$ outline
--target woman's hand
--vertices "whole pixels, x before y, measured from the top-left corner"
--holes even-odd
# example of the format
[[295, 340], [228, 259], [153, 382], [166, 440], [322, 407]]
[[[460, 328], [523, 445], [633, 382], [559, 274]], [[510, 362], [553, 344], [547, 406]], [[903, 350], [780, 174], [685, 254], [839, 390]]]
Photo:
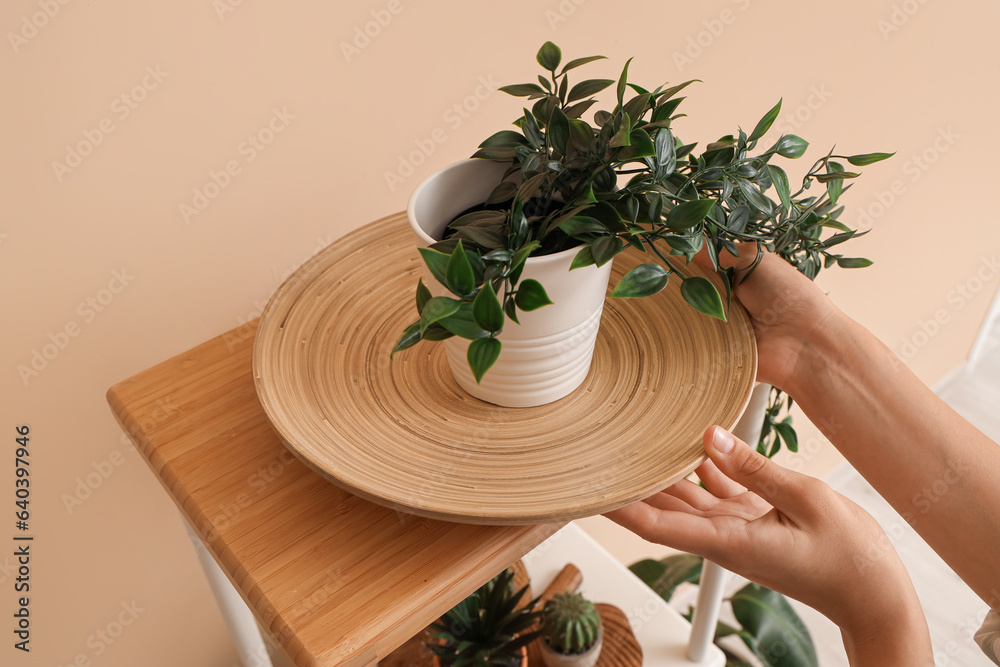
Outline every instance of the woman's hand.
[[887, 659], [883, 664], [910, 665], [933, 664], [927, 628], [909, 577], [885, 533], [870, 515], [821, 481], [781, 468], [716, 425], [705, 432], [705, 447], [710, 457], [696, 472], [708, 490], [686, 479], [647, 499], [607, 514], [609, 518], [648, 540], [708, 558], [727, 569], [801, 601], [823, 613], [840, 626], [853, 664], [877, 664], [876, 660]]
[[[724, 251], [719, 259], [724, 266], [734, 266], [737, 270], [735, 294], [751, 316], [758, 347], [758, 380], [792, 393], [797, 369], [809, 346], [829, 335], [844, 317], [819, 287], [778, 256], [765, 251], [756, 269], [746, 278], [746, 270], [756, 257], [756, 245], [752, 243], [739, 244], [740, 256], [734, 257]], [[707, 251], [703, 250], [696, 258], [700, 264], [710, 266]]]

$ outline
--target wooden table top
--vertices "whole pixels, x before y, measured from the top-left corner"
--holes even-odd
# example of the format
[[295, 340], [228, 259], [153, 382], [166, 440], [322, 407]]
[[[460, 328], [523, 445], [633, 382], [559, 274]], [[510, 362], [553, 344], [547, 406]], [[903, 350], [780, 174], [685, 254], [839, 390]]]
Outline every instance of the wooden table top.
[[[412, 516], [352, 496], [310, 470], [283, 446], [261, 411], [251, 376], [251, 354], [256, 320], [205, 343], [113, 386], [106, 395], [115, 415], [177, 505], [264, 627], [295, 665], [367, 665], [384, 656], [560, 528], [563, 524], [501, 527], [450, 523]], [[161, 408], [164, 398], [177, 408], [165, 417]]]

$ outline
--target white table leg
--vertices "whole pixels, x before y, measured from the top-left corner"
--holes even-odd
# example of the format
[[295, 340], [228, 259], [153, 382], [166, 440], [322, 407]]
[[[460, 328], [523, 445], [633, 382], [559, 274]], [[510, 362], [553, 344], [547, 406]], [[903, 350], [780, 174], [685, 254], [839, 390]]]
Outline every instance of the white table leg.
[[[724, 593], [724, 587], [727, 571], [716, 564], [704, 559], [688, 649], [688, 657], [692, 662], [699, 663], [705, 658], [708, 648], [713, 642]], [[735, 436], [755, 448], [759, 440], [763, 418], [772, 386], [760, 382], [754, 389], [746, 409], [740, 420], [732, 431]]]
[[255, 617], [199, 537], [182, 515], [183, 522], [222, 614], [231, 634], [244, 667], [273, 667], [265, 642], [262, 636]]
[[727, 571], [714, 563], [704, 559], [696, 604], [693, 617], [687, 655], [692, 662], [699, 663], [704, 660], [714, 639], [718, 619], [724, 593], [724, 587]]

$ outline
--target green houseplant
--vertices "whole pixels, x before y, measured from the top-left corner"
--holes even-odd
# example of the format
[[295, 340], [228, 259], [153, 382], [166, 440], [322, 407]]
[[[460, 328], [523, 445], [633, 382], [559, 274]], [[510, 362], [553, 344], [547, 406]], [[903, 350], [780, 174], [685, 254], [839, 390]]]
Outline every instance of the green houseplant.
[[482, 586], [433, 624], [432, 641], [427, 643], [439, 665], [459, 667], [518, 667], [526, 663], [526, 646], [540, 635], [531, 629], [541, 617], [541, 612], [531, 611], [534, 605], [518, 606], [528, 587], [514, 590], [514, 570], [508, 569]]
[[[811, 279], [829, 266], [856, 268], [870, 265], [870, 260], [843, 256], [837, 246], [862, 234], [839, 221], [844, 183], [860, 174], [847, 168], [867, 165], [891, 157], [886, 153], [839, 155], [832, 151], [814, 161], [796, 189], [776, 158], [796, 159], [804, 155], [809, 143], [795, 135], [781, 135], [768, 144], [761, 143], [781, 110], [780, 100], [750, 130], [727, 134], [698, 151], [696, 143], [685, 143], [673, 132], [683, 92], [694, 81], [648, 89], [628, 80], [629, 60], [618, 79], [587, 79], [570, 84], [569, 73], [604, 56], [583, 57], [563, 64], [560, 48], [547, 41], [535, 56], [545, 73], [532, 82], [500, 88], [531, 103], [508, 128], [485, 139], [472, 157], [499, 165], [493, 187], [482, 194], [481, 205], [455, 215], [442, 235], [420, 249], [432, 287], [420, 280], [416, 292], [417, 320], [404, 330], [393, 354], [425, 340], [467, 339], [466, 361], [476, 384], [500, 359], [508, 326], [555, 302], [548, 285], [524, 274], [533, 259], [566, 252], [572, 253], [571, 271], [608, 266], [618, 254], [632, 247], [651, 258], [627, 274], [613, 287], [612, 298], [646, 297], [663, 290], [672, 276], [680, 280], [682, 297], [700, 313], [724, 320], [731, 301], [734, 273], [718, 261], [723, 253], [738, 255], [737, 243], [750, 243], [760, 258], [765, 249], [775, 252]], [[711, 281], [688, 268], [692, 257], [705, 251], [719, 276], [722, 292]], [[592, 123], [583, 117], [598, 101], [595, 95], [613, 86], [615, 94], [611, 110], [596, 110]]]
[[[726, 667], [751, 667], [751, 664], [735, 653], [734, 647], [726, 643], [739, 639], [757, 660], [766, 667], [819, 667], [816, 652], [810, 633], [785, 596], [772, 590], [751, 582], [732, 594], [727, 600], [739, 627], [718, 621], [714, 640], [726, 657]], [[645, 559], [632, 564], [629, 569], [669, 604], [681, 583], [700, 584], [703, 558], [689, 554], [679, 554], [659, 560]], [[689, 608], [685, 617], [690, 621], [694, 610]]]
[[579, 593], [562, 592], [556, 594], [544, 604], [543, 612], [544, 616], [541, 646], [542, 656], [548, 667], [592, 667], [598, 660], [602, 646], [603, 635], [601, 619], [593, 603]]

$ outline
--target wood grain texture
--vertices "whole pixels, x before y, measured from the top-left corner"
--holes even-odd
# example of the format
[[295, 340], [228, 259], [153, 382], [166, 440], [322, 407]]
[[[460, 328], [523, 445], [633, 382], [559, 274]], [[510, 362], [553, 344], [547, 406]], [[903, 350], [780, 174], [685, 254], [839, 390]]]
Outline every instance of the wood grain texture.
[[[403, 329], [417, 316], [412, 296], [420, 273], [420, 260], [403, 213], [358, 228], [312, 258], [278, 289], [262, 315], [253, 356], [254, 378], [263, 409], [287, 446], [319, 473], [355, 494], [389, 507], [431, 518], [474, 523], [524, 524], [560, 521], [602, 513], [646, 497], [685, 476], [703, 460], [702, 433], [712, 423], [731, 428], [743, 412], [753, 387], [756, 370], [756, 346], [747, 313], [734, 301], [728, 324], [697, 313], [681, 299], [679, 280], [654, 297], [639, 300], [611, 299], [607, 302], [589, 376], [573, 394], [548, 405], [531, 408], [503, 408], [474, 399], [459, 388], [450, 373], [442, 346], [425, 342], [390, 359], [390, 352]], [[634, 250], [616, 257], [611, 283], [650, 257]], [[687, 272], [715, 277], [692, 263]]]
[[351, 495], [310, 470], [282, 445], [259, 407], [251, 375], [251, 349], [256, 320], [113, 386], [107, 395], [114, 414], [163, 485], [265, 628], [282, 648], [290, 662], [297, 665], [367, 665], [384, 656], [556, 531], [562, 524], [513, 527], [479, 526], [435, 521], [398, 512]]

